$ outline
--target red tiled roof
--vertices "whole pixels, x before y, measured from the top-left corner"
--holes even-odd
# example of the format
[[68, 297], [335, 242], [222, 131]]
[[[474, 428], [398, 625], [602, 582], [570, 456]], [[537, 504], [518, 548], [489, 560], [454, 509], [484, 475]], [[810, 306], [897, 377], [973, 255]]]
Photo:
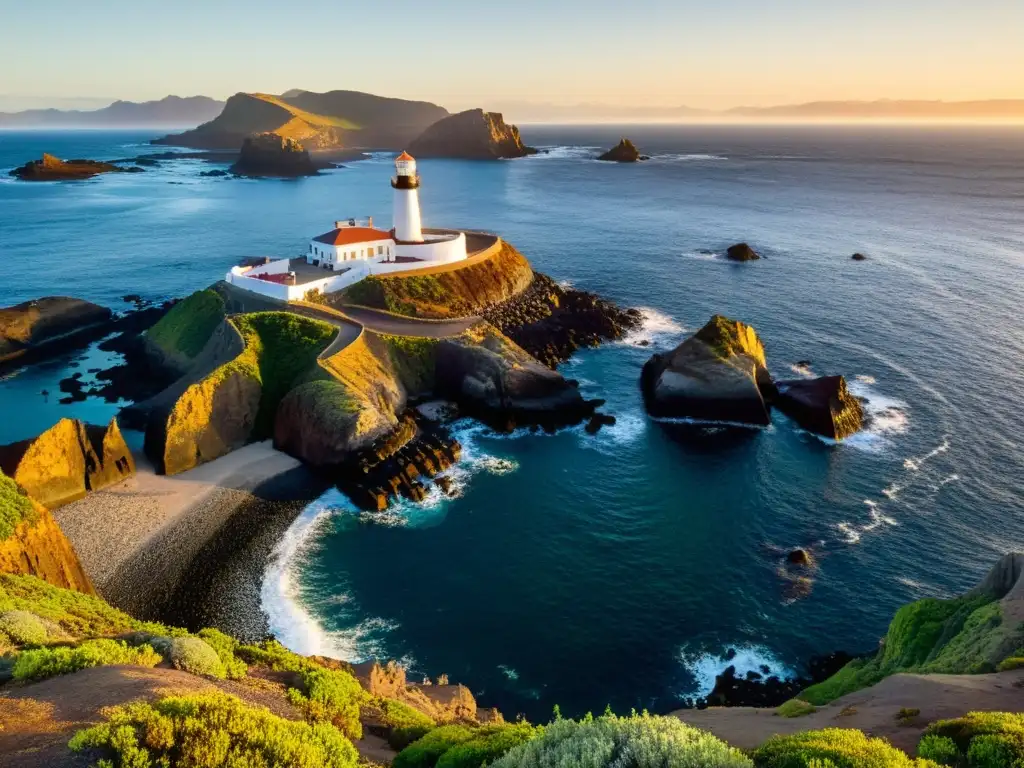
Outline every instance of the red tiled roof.
[[396, 161], [413, 161], [414, 159], [408, 152], [403, 150], [403, 151], [396, 159]]
[[345, 227], [338, 228], [314, 238], [318, 242], [330, 245], [347, 245], [357, 243], [392, 239], [392, 235], [385, 231], [367, 227]]

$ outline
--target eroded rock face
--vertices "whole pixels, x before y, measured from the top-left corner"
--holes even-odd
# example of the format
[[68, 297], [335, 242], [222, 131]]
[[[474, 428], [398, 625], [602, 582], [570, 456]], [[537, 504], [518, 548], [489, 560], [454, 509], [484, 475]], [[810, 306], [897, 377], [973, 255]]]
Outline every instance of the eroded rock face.
[[506, 124], [501, 113], [485, 112], [481, 109], [471, 109], [442, 119], [432, 125], [410, 144], [408, 151], [417, 157], [439, 157], [469, 159], [490, 159], [517, 158], [536, 153], [535, 149], [525, 146], [522, 141], [517, 126]]
[[35, 511], [35, 521], [24, 520], [16, 526], [12, 535], [0, 542], [0, 573], [35, 576], [55, 586], [71, 589], [90, 594], [96, 593], [74, 550], [49, 511], [32, 500]]
[[840, 440], [859, 431], [864, 425], [864, 413], [860, 400], [849, 393], [843, 376], [830, 376], [808, 380], [804, 379], [780, 381], [776, 384], [778, 392], [775, 404], [805, 429], [830, 438]]
[[436, 394], [459, 403], [461, 410], [498, 429], [511, 429], [518, 425], [536, 424], [548, 428], [576, 424], [593, 414], [596, 404], [584, 400], [576, 387], [556, 372], [545, 367], [526, 352], [497, 332], [486, 326], [470, 336], [442, 340], [438, 345]]
[[644, 366], [641, 377], [641, 386], [648, 412], [653, 416], [768, 425], [769, 413], [763, 392], [771, 392], [772, 382], [767, 370], [763, 345], [752, 327], [717, 314], [698, 332], [667, 354], [655, 354]]
[[0, 309], [0, 362], [19, 357], [48, 343], [52, 343], [61, 338], [110, 321], [113, 314], [110, 309], [80, 299], [56, 296], [43, 298]]
[[241, 148], [239, 158], [230, 170], [237, 175], [288, 177], [310, 176], [318, 174], [318, 168], [303, 145], [293, 139], [281, 136], [275, 133], [261, 133], [245, 138]]
[[729, 260], [742, 262], [746, 261], [757, 260], [761, 258], [759, 254], [750, 246], [745, 242], [732, 245], [727, 250], [727, 257]]
[[11, 171], [10, 175], [26, 181], [59, 181], [87, 179], [102, 173], [142, 172], [143, 168], [135, 167], [124, 168], [110, 163], [84, 159], [76, 159], [65, 161], [53, 155], [44, 153], [40, 160], [31, 161], [22, 166]]
[[639, 151], [633, 143], [628, 138], [622, 138], [618, 144], [597, 158], [599, 160], [617, 162], [636, 162], [643, 159]]

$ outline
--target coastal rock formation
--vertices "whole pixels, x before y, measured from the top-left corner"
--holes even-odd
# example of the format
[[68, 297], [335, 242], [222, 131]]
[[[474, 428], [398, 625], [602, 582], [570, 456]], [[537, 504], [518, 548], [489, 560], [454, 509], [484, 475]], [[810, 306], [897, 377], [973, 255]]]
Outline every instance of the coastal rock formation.
[[483, 160], [521, 157], [536, 153], [535, 149], [525, 146], [522, 141], [517, 126], [506, 124], [501, 113], [485, 112], [481, 109], [473, 109], [445, 117], [429, 127], [409, 145], [408, 151], [417, 157], [436, 157]]
[[804, 379], [777, 381], [777, 396], [774, 401], [777, 406], [805, 429], [830, 438], [840, 440], [859, 431], [864, 425], [864, 412], [860, 400], [849, 393], [844, 376], [829, 376], [809, 380]]
[[296, 140], [269, 132], [247, 137], [242, 144], [238, 161], [230, 169], [233, 174], [251, 176], [294, 177], [316, 175], [319, 167], [311, 159], [308, 151]]
[[619, 143], [598, 157], [597, 159], [602, 161], [623, 162], [635, 162], [647, 158], [643, 157], [632, 141], [624, 137]]
[[49, 511], [23, 493], [14, 481], [0, 472], [0, 519], [9, 524], [16, 521], [6, 536], [0, 535], [0, 573], [33, 576], [56, 586], [91, 594], [95, 591], [74, 550]]
[[17, 482], [34, 499], [48, 508], [53, 509], [81, 498], [88, 492], [97, 490], [122, 480], [134, 473], [135, 469], [133, 457], [123, 439], [115, 418], [107, 427], [88, 426], [78, 420], [63, 419], [36, 438], [0, 447], [0, 468]]
[[518, 425], [536, 424], [548, 428], [576, 424], [593, 414], [596, 404], [584, 400], [576, 387], [556, 372], [545, 367], [525, 351], [489, 326], [484, 325], [473, 329], [462, 337], [442, 340], [437, 345], [436, 395], [458, 402], [462, 412], [472, 415], [497, 429], [511, 429]]
[[110, 309], [76, 298], [56, 296], [29, 301], [10, 307], [0, 308], [0, 362], [18, 358], [45, 345], [77, 334], [110, 321], [113, 315]]
[[220, 150], [237, 150], [246, 137], [259, 133], [273, 132], [301, 143], [310, 150], [336, 149], [350, 145], [386, 149], [399, 149], [447, 114], [446, 110], [432, 103], [382, 97], [353, 91], [333, 91], [325, 93], [291, 91], [279, 96], [260, 93], [237, 93], [227, 100], [220, 115], [193, 130], [155, 140], [153, 144], [158, 144]]
[[45, 152], [40, 160], [31, 161], [22, 166], [11, 171], [10, 175], [25, 181], [59, 181], [87, 179], [100, 174], [107, 173], [142, 172], [143, 168], [135, 167], [124, 168], [110, 163], [84, 159], [74, 159], [65, 161]]
[[727, 250], [726, 256], [729, 260], [742, 262], [756, 260], [761, 258], [759, 254], [750, 246], [745, 242], [732, 245]]
[[655, 354], [644, 366], [641, 376], [641, 386], [648, 412], [655, 417], [674, 417], [768, 425], [769, 415], [764, 393], [772, 391], [772, 382], [767, 370], [763, 345], [752, 327], [716, 314], [702, 329], [667, 354]]
[[851, 259], [855, 261], [863, 261], [867, 259], [867, 256], [862, 253], [858, 252], [851, 255]]

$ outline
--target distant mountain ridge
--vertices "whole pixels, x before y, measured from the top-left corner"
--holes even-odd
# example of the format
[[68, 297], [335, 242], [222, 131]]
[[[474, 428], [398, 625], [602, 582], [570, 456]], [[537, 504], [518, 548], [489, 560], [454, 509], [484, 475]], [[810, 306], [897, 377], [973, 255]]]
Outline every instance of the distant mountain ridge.
[[153, 143], [209, 149], [237, 149], [247, 137], [257, 133], [272, 132], [301, 143], [308, 149], [370, 148], [398, 149], [415, 138], [428, 127], [450, 114], [444, 108], [429, 102], [383, 97], [355, 91], [332, 91], [324, 93], [292, 90], [280, 96], [261, 93], [238, 93], [228, 99], [222, 112], [213, 119], [192, 130], [158, 139]]
[[180, 97], [171, 95], [158, 100], [144, 102], [118, 101], [100, 109], [86, 110], [35, 109], [16, 112], [0, 113], [0, 128], [75, 128], [79, 127], [112, 128], [191, 127], [213, 119], [222, 111], [225, 103], [205, 96]]

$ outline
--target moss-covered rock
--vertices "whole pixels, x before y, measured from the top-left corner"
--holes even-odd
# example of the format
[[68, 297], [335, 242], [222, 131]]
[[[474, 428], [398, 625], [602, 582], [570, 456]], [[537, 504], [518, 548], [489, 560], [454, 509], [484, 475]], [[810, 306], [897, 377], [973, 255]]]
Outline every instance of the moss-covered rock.
[[668, 354], [655, 354], [643, 367], [641, 383], [647, 409], [653, 416], [736, 422], [767, 425], [770, 420], [764, 392], [774, 389], [766, 365], [764, 346], [752, 326], [716, 314], [704, 327]]
[[225, 304], [223, 298], [215, 291], [207, 289], [195, 293], [176, 303], [166, 315], [148, 331], [145, 337], [147, 351], [163, 366], [182, 374], [187, 371], [225, 316]]

